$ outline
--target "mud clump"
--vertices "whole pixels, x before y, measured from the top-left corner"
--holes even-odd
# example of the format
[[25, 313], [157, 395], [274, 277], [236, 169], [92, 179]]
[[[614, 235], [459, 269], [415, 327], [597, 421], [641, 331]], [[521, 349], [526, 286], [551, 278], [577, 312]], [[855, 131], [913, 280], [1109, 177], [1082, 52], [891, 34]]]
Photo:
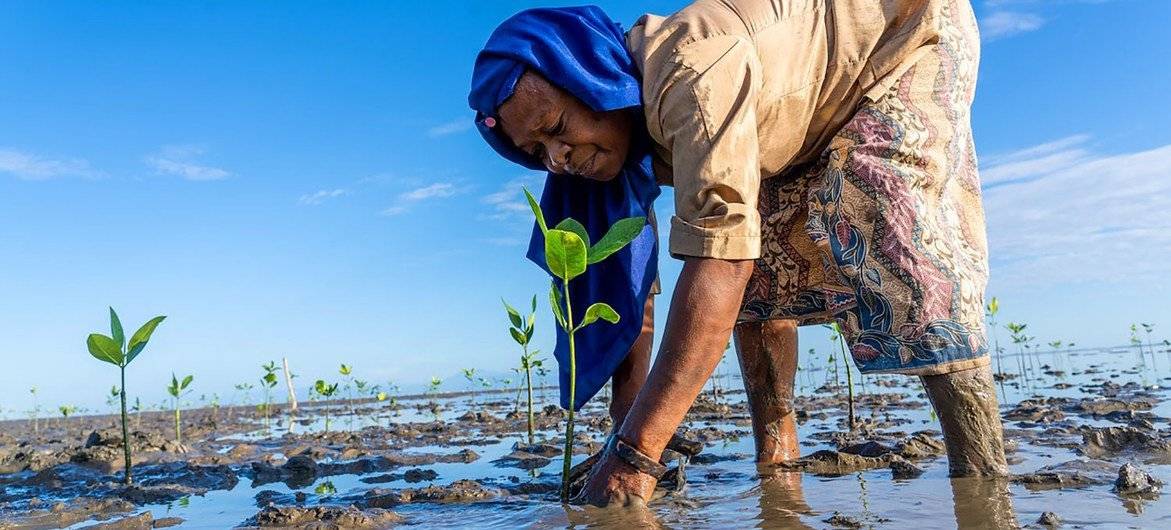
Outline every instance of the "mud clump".
[[289, 528], [322, 530], [345, 529], [374, 529], [383, 528], [403, 522], [403, 518], [394, 512], [378, 508], [372, 508], [361, 510], [352, 506], [342, 507], [318, 506], [314, 507], [268, 506], [244, 523], [243, 527], [276, 528]]
[[1082, 453], [1089, 457], [1098, 458], [1124, 453], [1150, 453], [1171, 454], [1171, 443], [1132, 426], [1099, 428], [1087, 427], [1082, 429], [1083, 441]]
[[64, 528], [91, 519], [109, 519], [114, 516], [131, 512], [137, 508], [126, 500], [115, 498], [107, 498], [79, 497], [70, 500], [69, 503], [60, 502], [47, 509], [37, 508], [30, 502], [30, 510], [19, 515], [13, 515], [0, 517], [0, 528]]
[[916, 460], [935, 457], [943, 455], [946, 450], [943, 442], [926, 431], [921, 431], [915, 433], [910, 437], [897, 445], [895, 451], [898, 455], [910, 460]]
[[842, 528], [862, 528], [865, 524], [852, 517], [848, 516], [835, 511], [833, 515], [823, 521], [835, 527]]
[[1058, 528], [1061, 524], [1061, 520], [1054, 512], [1046, 511], [1040, 517], [1034, 524], [1041, 527], [1048, 528]]
[[1163, 483], [1146, 472], [1130, 463], [1126, 463], [1119, 469], [1117, 478], [1114, 484], [1114, 491], [1120, 495], [1152, 498], [1158, 496]]
[[1023, 485], [1032, 490], [1038, 490], [1108, 484], [1115, 473], [1115, 465], [1101, 460], [1074, 460], [1044, 467], [1032, 473], [1013, 476], [1012, 481]]
[[148, 511], [136, 515], [125, 517], [115, 520], [82, 527], [86, 530], [147, 530], [154, 527], [154, 522], [153, 515]]
[[366, 492], [360, 503], [364, 506], [378, 508], [389, 508], [403, 504], [423, 502], [444, 503], [472, 502], [502, 496], [505, 491], [494, 488], [488, 488], [473, 480], [457, 480], [446, 486], [430, 486], [419, 489], [406, 489], [395, 491], [391, 491], [376, 489]]

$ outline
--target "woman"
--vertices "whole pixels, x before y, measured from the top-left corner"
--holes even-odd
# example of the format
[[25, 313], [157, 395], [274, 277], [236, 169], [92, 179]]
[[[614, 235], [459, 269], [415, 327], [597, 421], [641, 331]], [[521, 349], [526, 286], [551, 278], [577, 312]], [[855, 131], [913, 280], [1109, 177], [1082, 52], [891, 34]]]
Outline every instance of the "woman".
[[[988, 361], [982, 307], [987, 268], [985, 232], [969, 115], [979, 55], [979, 39], [971, 7], [966, 0], [700, 0], [669, 17], [644, 16], [625, 36], [596, 7], [524, 11], [501, 24], [477, 59], [470, 100], [482, 135], [506, 158], [551, 172], [542, 201], [562, 213], [588, 202], [580, 214], [603, 219], [650, 209], [645, 173], [674, 188], [675, 214], [670, 223], [670, 253], [683, 261], [658, 358], [581, 493], [585, 501], [597, 504], [641, 502], [654, 491], [658, 458], [718, 362], [733, 330], [749, 399], [759, 462], [772, 463], [798, 457], [791, 400], [796, 361], [796, 325], [838, 322], [847, 340], [855, 363], [862, 372], [919, 375], [941, 421], [952, 475], [1000, 475], [1006, 473], [1001, 428]], [[625, 263], [611, 278], [623, 283], [637, 267]], [[611, 187], [573, 189], [602, 183]]]

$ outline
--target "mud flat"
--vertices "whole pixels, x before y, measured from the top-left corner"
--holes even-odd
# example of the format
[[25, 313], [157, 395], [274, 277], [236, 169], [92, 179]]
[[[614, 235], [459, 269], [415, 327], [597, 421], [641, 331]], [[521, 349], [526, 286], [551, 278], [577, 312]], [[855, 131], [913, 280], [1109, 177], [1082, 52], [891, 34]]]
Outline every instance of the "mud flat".
[[[858, 429], [846, 429], [844, 389], [823, 371], [799, 374], [798, 419], [803, 458], [774, 468], [754, 464], [750, 422], [741, 391], [708, 392], [694, 405], [681, 433], [702, 443], [705, 449], [663, 483], [649, 510], [635, 514], [561, 505], [557, 500], [564, 414], [541, 395], [535, 443], [527, 441], [525, 415], [503, 394], [460, 394], [433, 399], [401, 398], [396, 407], [377, 402], [312, 404], [292, 416], [281, 410], [268, 427], [252, 407], [189, 410], [183, 413], [184, 444], [170, 440], [173, 417], [164, 413], [144, 413], [130, 422], [136, 484], [122, 485], [121, 434], [112, 415], [43, 420], [35, 433], [29, 421], [0, 421], [0, 528], [390, 528], [403, 525], [430, 527], [563, 527], [569, 524], [629, 526], [635, 524], [722, 528], [751, 526], [812, 528], [953, 527], [973, 524], [1162, 527], [1171, 519], [1171, 503], [1159, 501], [1171, 475], [1171, 411], [1164, 388], [1171, 384], [1171, 358], [1159, 365], [1137, 366], [1137, 355], [1103, 352], [1039, 355], [1028, 379], [1002, 375], [1004, 417], [1012, 476], [1003, 480], [949, 479], [939, 428], [916, 378], [869, 377], [857, 387]], [[600, 399], [581, 414], [573, 459], [578, 462], [599, 450], [610, 423]], [[715, 388], [738, 389], [740, 381], [726, 380]], [[328, 410], [334, 431], [324, 432], [324, 414]]]

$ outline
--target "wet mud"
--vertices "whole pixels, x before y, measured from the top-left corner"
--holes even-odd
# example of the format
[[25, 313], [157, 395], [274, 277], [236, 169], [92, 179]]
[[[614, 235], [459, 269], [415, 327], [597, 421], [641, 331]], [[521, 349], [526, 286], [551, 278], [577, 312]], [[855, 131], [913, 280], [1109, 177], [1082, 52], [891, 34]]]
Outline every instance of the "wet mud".
[[[988, 516], [1010, 528], [1110, 524], [1137, 526], [1171, 517], [1171, 508], [1159, 503], [1164, 483], [1171, 477], [1171, 414], [1162, 383], [1171, 383], [1166, 372], [1144, 371], [1105, 355], [1060, 359], [1061, 366], [1044, 365], [1028, 377], [996, 377], [997, 381], [937, 383], [904, 377], [867, 377], [856, 389], [857, 426], [847, 428], [845, 392], [828, 371], [798, 373], [790, 416], [799, 435], [798, 457], [770, 465], [757, 465], [750, 409], [738, 381], [729, 378], [697, 400], [679, 433], [702, 449], [690, 459], [669, 450], [664, 459], [674, 469], [660, 484], [649, 512], [636, 516], [637, 522], [686, 527], [766, 526], [834, 528], [901, 528], [909, 524], [963, 527]], [[112, 416], [84, 416], [61, 421], [43, 420], [35, 433], [29, 421], [0, 421], [0, 528], [148, 528], [175, 527], [388, 528], [402, 525], [499, 527], [634, 524], [633, 516], [560, 505], [558, 498], [564, 413], [544, 396], [536, 413], [536, 441], [528, 442], [526, 416], [511, 394], [455, 394], [434, 399], [402, 397], [396, 406], [370, 401], [315, 403], [292, 416], [279, 410], [267, 426], [254, 407], [185, 410], [183, 445], [170, 440], [173, 417], [165, 413], [144, 413], [130, 421], [135, 484], [122, 485], [121, 432]], [[948, 447], [942, 435], [949, 427], [932, 414], [931, 402], [939, 402], [940, 391], [1006, 395], [998, 415], [1004, 426], [1009, 477], [1005, 480], [949, 479]], [[582, 411], [575, 438], [575, 463], [599, 451], [611, 426], [603, 398]], [[958, 421], [974, 421], [995, 430], [985, 411], [966, 410]], [[905, 516], [914, 504], [939, 508], [911, 521]], [[322, 417], [328, 407], [333, 431], [324, 433]]]

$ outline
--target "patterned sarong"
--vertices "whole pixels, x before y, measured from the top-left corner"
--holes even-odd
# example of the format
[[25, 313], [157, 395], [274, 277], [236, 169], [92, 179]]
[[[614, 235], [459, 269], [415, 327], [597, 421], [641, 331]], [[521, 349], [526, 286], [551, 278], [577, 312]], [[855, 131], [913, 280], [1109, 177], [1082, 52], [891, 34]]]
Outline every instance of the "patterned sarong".
[[885, 94], [865, 100], [816, 161], [762, 181], [759, 206], [762, 222], [763, 251], [746, 291], [740, 320], [796, 319], [804, 325], [837, 321], [842, 327], [856, 365], [865, 373], [941, 374], [985, 365], [989, 361], [983, 317], [983, 297], [988, 274], [986, 237], [970, 114], [979, 58], [979, 33], [970, 9], [945, 10], [945, 34], [938, 44], [919, 56]]

